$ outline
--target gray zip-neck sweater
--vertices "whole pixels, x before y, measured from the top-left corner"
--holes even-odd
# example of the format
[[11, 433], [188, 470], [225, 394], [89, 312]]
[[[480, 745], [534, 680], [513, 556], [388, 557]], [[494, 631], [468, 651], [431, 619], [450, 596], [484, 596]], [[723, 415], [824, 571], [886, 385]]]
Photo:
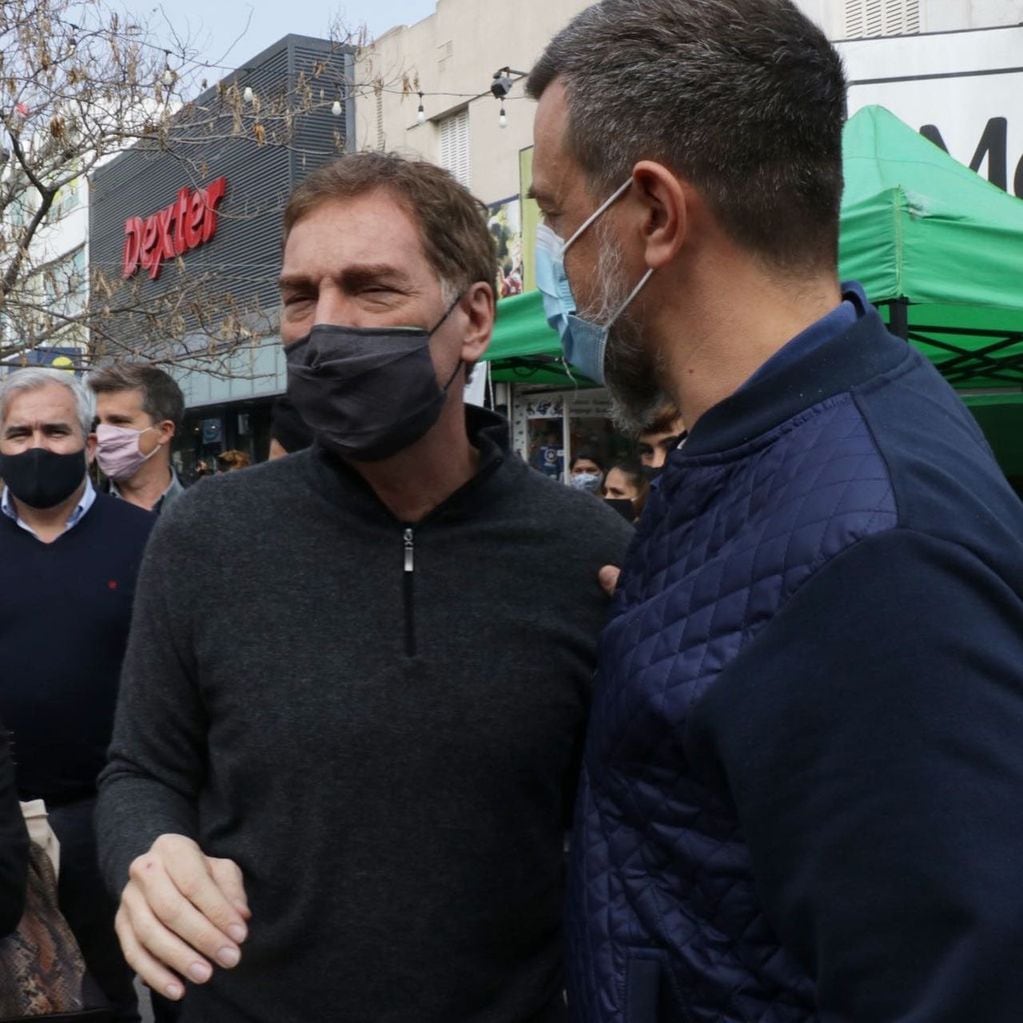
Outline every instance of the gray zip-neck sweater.
[[507, 454], [498, 440], [506, 428], [495, 418], [469, 414], [481, 461], [476, 477], [413, 528], [394, 519], [356, 473], [317, 449], [193, 487], [157, 525], [143, 566], [109, 765], [104, 774], [98, 815], [102, 862], [113, 891], [125, 886], [129, 863], [165, 831], [193, 836], [206, 853], [240, 863], [254, 916], [240, 965], [185, 995], [184, 1023], [518, 1023], [562, 1020], [563, 832], [573, 793], [599, 629], [607, 611], [596, 577], [602, 563], [621, 563], [632, 529], [598, 500], [550, 481]]

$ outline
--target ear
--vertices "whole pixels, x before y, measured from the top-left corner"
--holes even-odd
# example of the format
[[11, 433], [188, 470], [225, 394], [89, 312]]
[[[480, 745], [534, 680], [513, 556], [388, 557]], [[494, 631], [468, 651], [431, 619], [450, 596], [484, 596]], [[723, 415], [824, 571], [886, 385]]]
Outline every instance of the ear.
[[459, 309], [467, 316], [467, 328], [462, 342], [461, 353], [462, 361], [474, 365], [486, 351], [492, 335], [495, 319], [495, 301], [493, 288], [489, 283], [477, 282], [468, 289], [459, 303]]
[[164, 420], [154, 425], [158, 432], [158, 444], [162, 446], [170, 443], [175, 435], [176, 431], [175, 424], [169, 420]]
[[95, 432], [90, 432], [85, 439], [85, 448], [87, 465], [91, 466], [94, 460], [97, 446], [97, 438]]
[[633, 167], [634, 192], [645, 208], [646, 215], [642, 228], [645, 262], [649, 268], [660, 269], [672, 262], [685, 243], [690, 225], [688, 205], [690, 198], [688, 186], [663, 164], [653, 161], [641, 161]]

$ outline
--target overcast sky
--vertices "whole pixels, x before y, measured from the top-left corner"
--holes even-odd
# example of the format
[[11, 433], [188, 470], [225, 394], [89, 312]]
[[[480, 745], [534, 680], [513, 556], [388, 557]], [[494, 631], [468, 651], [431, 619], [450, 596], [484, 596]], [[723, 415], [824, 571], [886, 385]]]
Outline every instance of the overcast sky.
[[170, 35], [168, 22], [200, 49], [200, 59], [235, 67], [289, 33], [327, 37], [336, 15], [351, 29], [365, 25], [371, 37], [382, 34], [394, 25], [411, 24], [434, 13], [435, 0], [276, 0], [220, 4], [213, 0], [175, 0], [171, 3], [156, 4], [151, 0], [121, 0], [125, 8], [163, 41]]

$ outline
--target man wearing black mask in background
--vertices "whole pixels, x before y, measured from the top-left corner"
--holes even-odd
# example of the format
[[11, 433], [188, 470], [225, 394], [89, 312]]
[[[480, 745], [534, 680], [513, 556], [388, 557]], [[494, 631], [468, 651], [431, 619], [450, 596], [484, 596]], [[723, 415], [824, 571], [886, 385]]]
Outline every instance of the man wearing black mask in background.
[[119, 1022], [139, 1019], [131, 975], [119, 951], [113, 928], [115, 904], [107, 895], [98, 870], [92, 821], [98, 776], [111, 734], [120, 667], [128, 632], [136, 574], [154, 517], [134, 506], [95, 492], [85, 472], [95, 452], [93, 396], [70, 372], [31, 367], [12, 373], [0, 385], [0, 476], [5, 484], [0, 502], [0, 642], [3, 660], [0, 717], [12, 733], [18, 791], [22, 800], [44, 799], [61, 846], [60, 907], [81, 947], [89, 969], [114, 1006]]
[[[448, 173], [430, 165], [364, 152], [319, 170], [296, 190], [285, 213], [281, 332], [289, 364], [289, 398], [317, 437], [312, 449], [195, 487], [160, 523], [146, 561], [100, 810], [107, 881], [122, 897], [117, 928], [128, 959], [152, 987], [182, 1001], [183, 1022], [415, 1020], [419, 1023], [552, 1023], [563, 1019], [561, 933], [563, 832], [572, 804], [598, 631], [607, 607], [596, 580], [599, 565], [620, 561], [632, 529], [602, 503], [540, 476], [509, 453], [504, 421], [462, 403], [467, 369], [483, 355], [493, 327], [495, 258], [484, 210]], [[267, 543], [222, 548], [223, 524]], [[205, 569], [190, 556], [196, 546], [221, 548], [216, 564]]]

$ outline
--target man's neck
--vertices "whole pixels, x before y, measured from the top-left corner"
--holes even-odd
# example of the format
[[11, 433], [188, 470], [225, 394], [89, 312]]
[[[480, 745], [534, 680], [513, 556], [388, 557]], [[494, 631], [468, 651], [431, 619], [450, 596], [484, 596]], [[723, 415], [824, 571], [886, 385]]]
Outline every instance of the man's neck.
[[116, 481], [117, 492], [123, 500], [150, 511], [159, 501], [170, 485], [173, 477], [170, 468], [169, 457], [159, 452], [140, 467], [133, 477]]
[[84, 480], [69, 498], [59, 504], [47, 509], [33, 508], [25, 504], [12, 494], [10, 496], [15, 511], [19, 519], [32, 530], [39, 540], [48, 544], [56, 540], [65, 532], [68, 521], [84, 494], [86, 483]]
[[661, 339], [666, 375], [664, 391], [674, 400], [690, 430], [703, 413], [739, 389], [770, 357], [796, 336], [837, 306], [842, 297], [836, 277], [825, 274], [784, 282], [742, 259], [718, 267], [713, 279], [672, 303], [674, 310], [662, 305], [652, 332]]
[[466, 429], [463, 402], [449, 400], [439, 420], [421, 440], [390, 458], [376, 462], [351, 462], [353, 466], [368, 483], [381, 501], [401, 523], [417, 523], [475, 476], [479, 463], [479, 452], [471, 445]]

